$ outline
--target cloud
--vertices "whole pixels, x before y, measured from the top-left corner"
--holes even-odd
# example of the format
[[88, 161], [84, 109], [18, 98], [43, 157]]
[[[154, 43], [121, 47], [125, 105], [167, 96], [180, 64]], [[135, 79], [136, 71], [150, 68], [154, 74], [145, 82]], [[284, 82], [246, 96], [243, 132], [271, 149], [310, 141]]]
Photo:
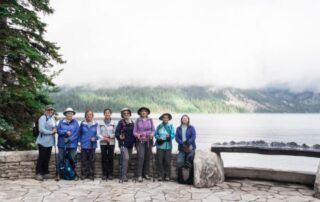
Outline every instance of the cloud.
[[114, 87], [125, 85], [198, 85], [228, 86], [242, 88], [258, 88], [279, 83], [285, 84], [293, 90], [320, 90], [320, 25], [320, 2], [311, 0], [265, 0], [253, 1], [219, 0], [215, 1], [207, 0], [194, 1], [186, 0], [167, 0], [159, 1], [141, 0], [133, 1], [127, 0], [121, 1], [99, 0], [92, 1], [76, 0], [61, 1], [57, 0], [52, 0], [52, 5], [56, 11], [54, 15], [45, 18], [49, 25], [47, 36], [50, 40], [56, 41], [61, 47], [61, 52], [68, 63], [61, 66], [66, 70], [55, 80], [58, 84], [72, 86], [90, 84], [96, 86]]

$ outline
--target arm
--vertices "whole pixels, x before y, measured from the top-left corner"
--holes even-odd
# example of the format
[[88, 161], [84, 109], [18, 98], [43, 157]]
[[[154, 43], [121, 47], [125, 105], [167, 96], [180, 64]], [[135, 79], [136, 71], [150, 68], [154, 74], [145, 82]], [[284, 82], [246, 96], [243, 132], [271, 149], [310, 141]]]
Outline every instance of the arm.
[[139, 138], [140, 136], [138, 132], [138, 118], [135, 122], [134, 126], [133, 133], [136, 138]]
[[101, 131], [101, 127], [100, 122], [97, 126], [97, 137], [98, 135], [99, 139], [103, 139], [103, 137]]
[[150, 136], [152, 136], [153, 137], [155, 133], [155, 129], [154, 124], [152, 119], [150, 119], [151, 123], [151, 131]]
[[196, 138], [196, 132], [194, 127], [192, 125], [191, 130], [191, 138], [187, 141], [191, 144], [194, 143]]
[[110, 137], [111, 139], [115, 139], [115, 135], [116, 125], [117, 127], [115, 120], [113, 123], [113, 128], [111, 132]]
[[63, 120], [60, 120], [58, 126], [57, 130], [58, 132], [58, 136], [65, 136], [67, 132], [67, 130], [63, 130], [62, 128], [62, 124]]
[[155, 139], [158, 139], [159, 137], [159, 126], [161, 125], [158, 125], [155, 131]]
[[74, 123], [75, 129], [76, 130], [72, 131], [72, 135], [68, 138], [69, 143], [71, 141], [72, 142], [78, 140], [79, 136], [78, 137], [79, 131], [79, 125], [77, 121], [75, 120], [73, 120], [77, 123]]
[[181, 134], [179, 128], [179, 126], [176, 131], [175, 139], [178, 144], [181, 145], [183, 144], [182, 139], [181, 137], [180, 139]]
[[116, 128], [115, 132], [115, 136], [118, 141], [120, 140], [120, 136], [122, 128], [121, 121], [119, 121]]
[[170, 136], [172, 141], [175, 137], [174, 127], [172, 124], [170, 128], [171, 129], [170, 133], [171, 132]]
[[40, 133], [44, 135], [52, 135], [52, 130], [48, 130], [45, 128], [47, 120], [46, 122], [46, 117], [44, 114], [43, 117], [42, 115], [38, 121], [38, 125], [39, 129], [38, 127]]

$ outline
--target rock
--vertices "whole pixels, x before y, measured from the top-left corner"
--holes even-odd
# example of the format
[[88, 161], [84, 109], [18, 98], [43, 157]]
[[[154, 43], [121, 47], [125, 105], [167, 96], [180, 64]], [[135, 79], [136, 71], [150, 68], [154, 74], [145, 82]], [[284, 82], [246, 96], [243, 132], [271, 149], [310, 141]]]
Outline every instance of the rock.
[[318, 198], [320, 198], [320, 165], [319, 163], [318, 169], [316, 174], [316, 178], [314, 186], [315, 193], [315, 197]]
[[217, 154], [209, 151], [200, 150], [196, 150], [194, 161], [194, 186], [199, 188], [208, 187], [213, 187], [214, 185], [218, 183], [222, 183], [224, 180], [224, 176], [223, 163], [220, 157], [217, 156]]

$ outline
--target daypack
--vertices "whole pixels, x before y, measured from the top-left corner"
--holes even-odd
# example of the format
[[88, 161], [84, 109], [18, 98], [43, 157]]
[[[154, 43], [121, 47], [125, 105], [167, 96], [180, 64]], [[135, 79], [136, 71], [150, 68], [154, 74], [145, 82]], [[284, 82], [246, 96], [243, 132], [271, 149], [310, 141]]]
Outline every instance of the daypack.
[[73, 180], [75, 178], [76, 174], [73, 168], [71, 161], [69, 157], [69, 155], [65, 154], [64, 159], [62, 165], [60, 165], [60, 174], [63, 179], [68, 180]]
[[[39, 134], [40, 130], [39, 132], [39, 119], [40, 119], [42, 115], [40, 116], [35, 120], [33, 130], [33, 136], [37, 138]], [[46, 123], [47, 122], [49, 118], [45, 115], [46, 119]]]
[[192, 163], [191, 163], [187, 161], [186, 162], [185, 160], [184, 165], [183, 165], [178, 168], [178, 183], [183, 184], [189, 184], [189, 185], [193, 184], [193, 167]]

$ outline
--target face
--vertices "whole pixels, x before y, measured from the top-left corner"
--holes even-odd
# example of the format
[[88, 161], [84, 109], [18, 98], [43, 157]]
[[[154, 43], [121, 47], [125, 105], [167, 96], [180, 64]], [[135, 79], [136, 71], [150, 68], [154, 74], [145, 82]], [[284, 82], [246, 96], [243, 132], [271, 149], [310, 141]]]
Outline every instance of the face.
[[124, 111], [123, 114], [123, 118], [125, 119], [129, 119], [130, 117], [130, 113], [128, 111]]
[[163, 116], [163, 121], [164, 123], [168, 123], [169, 121], [169, 117], [170, 116], [167, 115]]
[[66, 119], [68, 120], [72, 120], [74, 114], [72, 113], [74, 112], [67, 112], [65, 115]]
[[50, 109], [46, 110], [46, 112], [48, 116], [52, 116], [54, 114], [54, 110], [53, 109]]
[[105, 110], [104, 117], [105, 115], [105, 119], [111, 119], [111, 117], [112, 113], [108, 110], [106, 112]]
[[93, 118], [93, 112], [90, 111], [86, 114], [85, 118], [87, 122], [92, 122]]
[[147, 110], [142, 110], [140, 114], [141, 116], [141, 117], [145, 118], [149, 115], [148, 114]]
[[183, 116], [182, 119], [182, 124], [188, 124], [189, 120], [190, 119], [186, 116]]

